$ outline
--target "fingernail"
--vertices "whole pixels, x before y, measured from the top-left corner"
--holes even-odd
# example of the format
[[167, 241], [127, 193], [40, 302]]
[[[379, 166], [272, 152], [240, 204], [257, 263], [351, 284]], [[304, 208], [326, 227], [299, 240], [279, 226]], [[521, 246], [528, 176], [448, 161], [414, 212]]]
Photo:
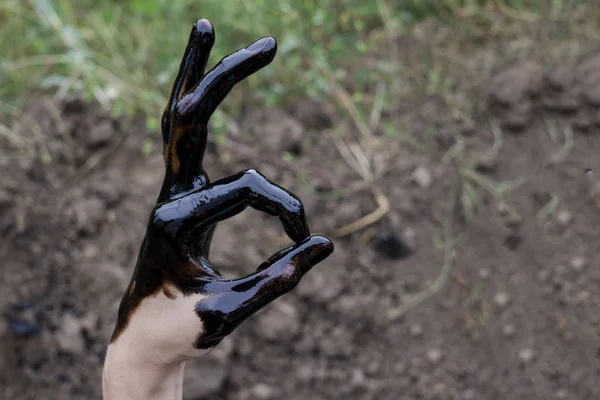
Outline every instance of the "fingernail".
[[271, 37], [264, 37], [249, 45], [246, 49], [250, 51], [257, 52], [259, 52], [267, 48], [273, 48], [276, 44], [275, 40]]
[[324, 237], [320, 236], [312, 236], [311, 241], [317, 242], [313, 246], [308, 257], [310, 262], [313, 266], [319, 263], [325, 259], [333, 253], [334, 247], [333, 243], [328, 239]]
[[201, 19], [196, 22], [195, 27], [197, 32], [204, 33], [212, 33], [213, 29], [213, 27], [211, 23], [206, 19]]

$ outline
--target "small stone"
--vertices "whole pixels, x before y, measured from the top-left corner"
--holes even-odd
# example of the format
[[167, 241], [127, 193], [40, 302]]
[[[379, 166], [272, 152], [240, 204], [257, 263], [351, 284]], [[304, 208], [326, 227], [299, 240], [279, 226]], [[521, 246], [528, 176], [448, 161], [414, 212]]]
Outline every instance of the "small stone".
[[36, 242], [34, 242], [30, 244], [29, 248], [31, 252], [31, 253], [37, 255], [43, 251], [43, 248], [41, 244]]
[[247, 337], [241, 337], [238, 339], [237, 346], [237, 350], [241, 355], [246, 356], [251, 355], [254, 351], [254, 343]]
[[572, 220], [572, 213], [566, 210], [562, 210], [557, 213], [556, 217], [557, 221], [561, 226], [565, 227], [569, 225], [569, 224]]
[[443, 357], [443, 354], [441, 350], [437, 349], [430, 349], [429, 351], [428, 349], [426, 356], [429, 362], [433, 364], [437, 364]]
[[299, 333], [301, 326], [300, 327], [299, 313], [294, 305], [283, 300], [278, 300], [267, 307], [258, 317], [258, 329], [261, 335], [267, 339], [275, 341], [287, 342], [293, 339]]
[[575, 256], [577, 257], [573, 257], [570, 261], [570, 266], [573, 270], [577, 272], [582, 272], [580, 271], [584, 270], [587, 265], [587, 261], [584, 257], [580, 256]]
[[225, 365], [213, 362], [209, 362], [202, 360], [195, 360], [187, 362], [184, 375], [183, 396], [183, 400], [197, 400], [218, 393], [225, 382], [227, 378], [228, 373]]
[[523, 221], [523, 217], [518, 213], [516, 209], [504, 202], [500, 202], [498, 206], [498, 211], [503, 222], [507, 227], [516, 227], [520, 225]]
[[508, 248], [513, 251], [517, 250], [520, 245], [522, 241], [522, 237], [520, 233], [516, 232], [513, 232], [506, 236], [506, 237], [504, 241], [504, 245]]
[[417, 245], [417, 234], [415, 229], [408, 227], [410, 228], [405, 228], [403, 231], [403, 236], [405, 240], [405, 244], [412, 250], [416, 249]]
[[523, 216], [522, 218], [520, 214], [515, 211], [506, 216], [504, 220], [504, 222], [509, 228], [513, 228], [519, 226], [523, 220]]
[[531, 101], [525, 101], [518, 104], [514, 104], [511, 108], [511, 112], [507, 113], [501, 120], [501, 126], [509, 130], [517, 131], [523, 131], [526, 127], [530, 121], [532, 116], [532, 105]]
[[476, 398], [476, 394], [474, 390], [472, 389], [468, 389], [464, 391], [461, 396], [461, 400], [473, 400]]
[[248, 127], [248, 134], [255, 139], [260, 141], [261, 145], [268, 151], [281, 153], [288, 152], [295, 156], [300, 155], [302, 148], [302, 142], [304, 138], [304, 126], [298, 121], [281, 108], [272, 108], [267, 111], [258, 109], [248, 112], [243, 118], [242, 126]]
[[59, 348], [62, 350], [72, 354], [81, 354], [85, 348], [85, 341], [82, 332], [82, 320], [69, 313], [63, 315], [60, 328], [56, 334], [56, 338]]
[[0, 189], [0, 210], [4, 210], [8, 208], [12, 203], [13, 201], [12, 197], [7, 191]]
[[529, 348], [525, 348], [520, 350], [518, 356], [520, 361], [524, 363], [528, 363], [532, 361], [535, 357], [535, 353], [533, 349]]
[[423, 329], [421, 325], [417, 324], [414, 324], [410, 326], [410, 332], [411, 336], [415, 337], [419, 337], [422, 335], [423, 331]]
[[553, 90], [561, 91], [569, 89], [572, 85], [574, 80], [574, 76], [572, 68], [561, 66], [553, 69], [547, 73], [545, 77], [547, 82]]
[[597, 107], [600, 106], [600, 85], [593, 85], [595, 86], [591, 86], [585, 87], [583, 91], [582, 90], [583, 98], [586, 100], [593, 106]]
[[564, 275], [568, 270], [566, 266], [561, 264], [559, 264], [555, 266], [554, 271], [556, 275]]
[[510, 300], [510, 298], [508, 294], [504, 292], [500, 292], [494, 295], [494, 303], [500, 308], [505, 308], [508, 304]]
[[75, 221], [75, 225], [80, 233], [90, 235], [96, 233], [105, 217], [106, 207], [106, 203], [97, 197], [90, 197], [79, 201], [72, 205], [72, 212], [74, 213]]
[[442, 382], [437, 382], [439, 383], [434, 384], [432, 388], [434, 394], [438, 394], [445, 393], [447, 390], [447, 386], [446, 384]]
[[232, 336], [226, 336], [210, 353], [211, 358], [220, 362], [224, 364], [228, 362], [233, 353], [235, 348], [235, 344], [234, 340]]
[[590, 194], [592, 201], [596, 208], [600, 209], [600, 182], [599, 182], [591, 189]]
[[349, 344], [351, 342], [347, 335], [347, 331], [340, 326], [339, 329], [335, 328], [319, 340], [318, 347], [321, 354], [327, 357], [347, 357], [356, 350], [354, 347]]
[[569, 398], [568, 393], [565, 389], [558, 389], [555, 394], [555, 397], [558, 399], [565, 399]]
[[87, 147], [91, 149], [99, 148], [104, 146], [109, 143], [112, 137], [114, 130], [113, 126], [110, 120], [104, 120], [91, 127], [91, 128], [87, 134]]
[[34, 336], [40, 334], [41, 328], [37, 317], [31, 309], [28, 309], [18, 313], [5, 315], [7, 326], [9, 331], [16, 336], [26, 337], [29, 336]]
[[421, 280], [419, 275], [415, 274], [408, 274], [403, 277], [399, 282], [404, 291], [408, 293], [412, 293], [416, 292], [420, 290], [421, 284]]
[[499, 104], [505, 106], [513, 106], [522, 102], [532, 95], [537, 93], [540, 89], [542, 82], [542, 68], [534, 62], [527, 61], [502, 72], [493, 77], [487, 90], [488, 104]]
[[353, 385], [358, 386], [364, 386], [366, 382], [366, 378], [364, 373], [362, 369], [358, 368], [356, 368], [352, 370], [352, 372], [351, 381]]
[[479, 160], [476, 161], [475, 168], [478, 172], [485, 174], [490, 174], [496, 171], [498, 163], [497, 157], [482, 156]]
[[580, 304], [584, 303], [590, 298], [590, 294], [588, 291], [584, 290], [577, 292], [577, 294], [575, 296], [576, 301]]
[[333, 214], [337, 220], [342, 221], [352, 221], [356, 219], [356, 215], [360, 212], [359, 206], [357, 202], [346, 202], [345, 204], [341, 204], [337, 205], [333, 211]]
[[392, 231], [386, 230], [379, 233], [377, 236], [375, 243], [375, 249], [381, 254], [391, 259], [402, 259], [408, 257], [412, 253], [411, 249]]
[[332, 126], [332, 120], [328, 115], [327, 111], [328, 105], [324, 103], [320, 103], [310, 99], [298, 99], [293, 107], [293, 114], [294, 118], [302, 123], [302, 125], [308, 129], [316, 129], [321, 131]]
[[473, 119], [471, 118], [467, 118], [463, 120], [462, 121], [460, 127], [460, 133], [461, 131], [464, 136], [470, 137], [474, 136], [477, 132], [476, 125]]
[[565, 92], [557, 94], [551, 95], [546, 96], [541, 99], [542, 105], [547, 109], [551, 111], [565, 113], [572, 113], [577, 111], [580, 106], [580, 97], [576, 93], [568, 92]]
[[[315, 273], [306, 274], [296, 289], [297, 293], [302, 297], [312, 302], [328, 303], [339, 296], [339, 294], [343, 291], [345, 279], [342, 271], [338, 268], [324, 268]], [[334, 252], [328, 259], [331, 265], [344, 265], [346, 262], [346, 255], [342, 252]], [[370, 268], [373, 263], [369, 261], [368, 268]]]
[[[367, 373], [374, 375], [380, 372], [382, 366], [380, 362], [375, 360], [373, 360], [366, 365], [366, 369]], [[395, 370], [397, 371], [401, 370], [404, 371], [405, 365], [403, 362], [399, 362], [394, 365]]]
[[[573, 121], [573, 128], [585, 132], [589, 132], [594, 123], [593, 118], [594, 118], [591, 112], [585, 108], [580, 108], [577, 113], [577, 117]], [[597, 207], [599, 203], [595, 203]], [[594, 197], [594, 195], [591, 196]]]
[[105, 201], [108, 206], [111, 207], [119, 203], [124, 194], [125, 188], [125, 181], [123, 177], [123, 174], [116, 170], [112, 169], [104, 173], [96, 179], [93, 182], [91, 186], [90, 191]]
[[275, 397], [276, 391], [270, 386], [264, 383], [257, 383], [259, 384], [255, 384], [252, 388], [252, 392], [255, 397], [255, 398], [264, 399], [270, 399]]
[[398, 362], [393, 365], [393, 367], [392, 372], [397, 375], [403, 375], [406, 373], [407, 367], [405, 363], [403, 362]]
[[412, 177], [415, 183], [420, 187], [426, 189], [431, 186], [433, 180], [430, 172], [427, 168], [423, 166], [418, 166], [413, 172]]
[[91, 259], [95, 257], [100, 253], [100, 249], [99, 248], [96, 244], [92, 243], [86, 243], [83, 249], [83, 256], [88, 259]]
[[509, 337], [513, 336], [515, 333], [515, 327], [511, 324], [505, 324], [502, 328], [502, 332], [504, 336]]
[[113, 210], [108, 210], [105, 215], [107, 224], [108, 223], [111, 224], [115, 222], [117, 218], [116, 212]]
[[301, 364], [296, 367], [296, 376], [300, 381], [305, 382], [311, 380], [314, 374], [314, 372], [312, 366], [303, 364]]
[[131, 273], [123, 268], [117, 264], [110, 262], [105, 261], [101, 262], [91, 262], [90, 268], [94, 267], [97, 273], [102, 274], [99, 276], [103, 276], [103, 283], [105, 283], [107, 288], [112, 287], [126, 287], [131, 279]]
[[421, 371], [424, 366], [426, 365], [424, 361], [420, 358], [416, 357], [410, 360], [410, 371], [413, 372]]
[[[366, 269], [371, 269], [373, 265], [377, 262], [376, 259], [376, 253], [371, 251], [362, 251], [357, 254], [355, 259], [359, 266], [360, 266]], [[331, 256], [332, 257], [335, 255], [335, 251]], [[338, 264], [333, 264], [336, 265]]]
[[548, 270], [544, 269], [545, 270], [541, 270], [538, 274], [538, 279], [542, 281], [546, 281], [549, 277], [550, 274]]
[[452, 299], [448, 298], [444, 298], [446, 299], [442, 300], [442, 308], [446, 310], [450, 310], [455, 309], [456, 305], [456, 301]]
[[490, 274], [490, 271], [486, 268], [481, 268], [478, 274], [480, 278], [485, 280], [485, 279], [489, 278]]

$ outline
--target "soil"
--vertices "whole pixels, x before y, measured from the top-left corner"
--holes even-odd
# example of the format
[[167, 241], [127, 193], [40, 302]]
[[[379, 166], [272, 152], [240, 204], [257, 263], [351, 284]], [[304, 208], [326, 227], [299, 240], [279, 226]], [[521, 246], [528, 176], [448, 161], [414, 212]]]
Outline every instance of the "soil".
[[[600, 399], [600, 265], [600, 185], [600, 56], [589, 56], [573, 66], [543, 67], [528, 61], [500, 72], [479, 92], [484, 108], [471, 127], [449, 122], [449, 110], [433, 96], [412, 112], [416, 138], [429, 136], [426, 126], [438, 124], [428, 153], [413, 151], [392, 138], [383, 139], [379, 159], [387, 167], [379, 185], [392, 207], [383, 219], [349, 236], [334, 239], [337, 251], [308, 275], [297, 288], [249, 320], [205, 358], [188, 363], [184, 392], [187, 399]], [[2, 277], [0, 284], [0, 397], [4, 399], [100, 399], [104, 351], [114, 324], [118, 304], [128, 282], [151, 208], [157, 195], [164, 169], [156, 135], [150, 157], [140, 151], [149, 134], [114, 121], [99, 107], [73, 99], [57, 104], [41, 99], [29, 103], [23, 114], [39, 123], [51, 160], [34, 158], [2, 159], [0, 189], [0, 253]], [[297, 193], [303, 200], [313, 232], [329, 232], [373, 210], [377, 206], [367, 190], [333, 198], [334, 190], [347, 188], [357, 180], [322, 129], [345, 122], [329, 120], [325, 108], [305, 101], [289, 109], [249, 110], [237, 120], [240, 130], [229, 132], [229, 145], [212, 146], [205, 163], [213, 180], [250, 166]], [[218, 226], [210, 255], [227, 277], [248, 273], [280, 247], [281, 229], [276, 220], [250, 210]], [[480, 209], [469, 220], [459, 205], [453, 215], [447, 212], [448, 193], [458, 180], [455, 168], [442, 157], [460, 136], [470, 154], [488, 155], [473, 167], [481, 176], [499, 182], [520, 180], [520, 185], [502, 197], [480, 192]], [[444, 263], [442, 225], [452, 216], [452, 269], [440, 292], [393, 320], [388, 313], [435, 281]], [[502, 148], [491, 156], [488, 151], [494, 142], [489, 120], [500, 126]], [[284, 150], [294, 158], [281, 159]]]

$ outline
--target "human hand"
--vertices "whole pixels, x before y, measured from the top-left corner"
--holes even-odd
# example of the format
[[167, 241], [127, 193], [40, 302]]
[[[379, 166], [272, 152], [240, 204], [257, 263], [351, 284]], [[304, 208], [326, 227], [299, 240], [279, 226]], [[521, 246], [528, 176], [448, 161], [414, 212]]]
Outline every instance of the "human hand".
[[[326, 237], [310, 235], [302, 203], [295, 195], [271, 182], [255, 170], [247, 170], [211, 183], [203, 167], [203, 157], [207, 142], [207, 125], [210, 117], [235, 84], [269, 64], [276, 54], [276, 41], [267, 36], [224, 58], [208, 73], [204, 73], [215, 37], [212, 25], [206, 20], [199, 20], [194, 26], [161, 123], [166, 173], [156, 205], [151, 214], [132, 279], [120, 305], [118, 319], [111, 341], [136, 348], [142, 346], [165, 361], [192, 358], [215, 346], [247, 318], [275, 299], [293, 289], [310, 269], [332, 253], [333, 245]], [[224, 279], [208, 258], [211, 241], [216, 224], [243, 211], [248, 206], [279, 218], [286, 233], [295, 244], [275, 254], [259, 266], [254, 273], [239, 279]]]

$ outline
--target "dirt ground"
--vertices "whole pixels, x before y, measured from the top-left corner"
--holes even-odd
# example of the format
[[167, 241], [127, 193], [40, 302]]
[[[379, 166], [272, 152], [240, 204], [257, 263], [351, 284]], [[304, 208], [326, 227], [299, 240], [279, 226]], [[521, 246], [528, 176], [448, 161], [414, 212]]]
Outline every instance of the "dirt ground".
[[[386, 172], [378, 183], [392, 208], [380, 221], [346, 237], [335, 238], [336, 252], [308, 275], [296, 289], [248, 321], [204, 359], [187, 364], [185, 399], [600, 399], [600, 269], [597, 261], [600, 250], [600, 56], [588, 55], [573, 66], [541, 66], [529, 61], [506, 67], [480, 89], [481, 112], [471, 125], [454, 123], [445, 104], [434, 96], [395, 116], [410, 115], [413, 135], [429, 145], [429, 153], [414, 152], [391, 137], [384, 140]], [[35, 158], [3, 161], [0, 188], [0, 273], [0, 398], [5, 399], [97, 399], [101, 397], [101, 371], [105, 347], [113, 327], [120, 298], [128, 282], [144, 230], [162, 178], [163, 166], [158, 145], [147, 158], [139, 149], [148, 136], [142, 129], [124, 130], [122, 122], [111, 120], [100, 108], [72, 99], [59, 104], [39, 98], [28, 105], [24, 114], [39, 124], [52, 161], [46, 164]], [[303, 100], [290, 109], [248, 110], [237, 121], [241, 130], [228, 138], [235, 148], [223, 145], [211, 147], [205, 163], [212, 180], [252, 167], [297, 193], [303, 200], [313, 232], [329, 232], [373, 210], [377, 206], [367, 190], [332, 199], [332, 190], [351, 186], [356, 180], [323, 130], [332, 127], [324, 108]], [[248, 273], [281, 246], [276, 240], [283, 233], [276, 220], [249, 210], [219, 226], [212, 246], [211, 259], [229, 277]], [[459, 145], [469, 154], [485, 156], [472, 166], [471, 174], [498, 182], [521, 182], [503, 196], [480, 192], [481, 207], [468, 221], [460, 201], [453, 214], [447, 211], [449, 193], [465, 176], [444, 155]], [[389, 313], [434, 282], [448, 259], [443, 254], [451, 244], [452, 269], [440, 292], [394, 319]], [[443, 223], [452, 220], [452, 238], [444, 242]], [[292, 160], [281, 160], [283, 150], [295, 155]]]

